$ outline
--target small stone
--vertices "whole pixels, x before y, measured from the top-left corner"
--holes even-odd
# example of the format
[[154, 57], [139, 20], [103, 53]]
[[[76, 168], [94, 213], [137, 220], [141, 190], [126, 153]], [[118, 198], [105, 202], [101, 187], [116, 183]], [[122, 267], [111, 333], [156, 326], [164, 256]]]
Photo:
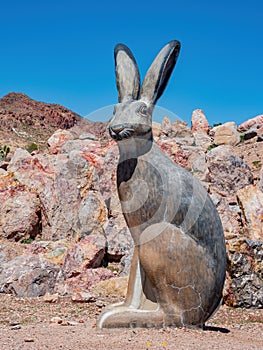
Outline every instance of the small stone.
[[97, 300], [95, 304], [96, 304], [97, 307], [101, 308], [105, 306], [105, 303], [101, 300]]
[[51, 323], [60, 324], [63, 322], [62, 318], [55, 316], [56, 317], [52, 317], [50, 321]]
[[21, 327], [18, 323], [18, 325], [15, 325], [11, 327], [11, 330], [17, 330], [21, 329]]
[[68, 325], [71, 326], [75, 326], [79, 325], [79, 322], [73, 321], [67, 321]]
[[83, 292], [74, 293], [71, 298], [73, 302], [94, 302], [96, 300], [95, 296], [91, 293], [86, 292], [82, 291]]
[[24, 342], [34, 342], [34, 339], [32, 338], [26, 338], [25, 337]]
[[97, 141], [99, 141], [99, 139], [94, 135], [90, 133], [84, 133], [86, 134], [81, 134], [79, 137], [80, 140], [84, 140], [87, 139]]
[[58, 293], [52, 294], [46, 293], [43, 298], [44, 301], [48, 303], [55, 303], [59, 300], [59, 296]]

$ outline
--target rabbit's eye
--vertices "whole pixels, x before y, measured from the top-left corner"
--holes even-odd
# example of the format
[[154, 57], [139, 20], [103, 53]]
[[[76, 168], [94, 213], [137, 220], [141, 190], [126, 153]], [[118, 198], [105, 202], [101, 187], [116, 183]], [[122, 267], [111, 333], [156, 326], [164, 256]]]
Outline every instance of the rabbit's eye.
[[136, 112], [139, 114], [143, 116], [147, 116], [148, 114], [148, 110], [146, 105], [145, 104], [141, 104], [143, 105], [140, 105]]

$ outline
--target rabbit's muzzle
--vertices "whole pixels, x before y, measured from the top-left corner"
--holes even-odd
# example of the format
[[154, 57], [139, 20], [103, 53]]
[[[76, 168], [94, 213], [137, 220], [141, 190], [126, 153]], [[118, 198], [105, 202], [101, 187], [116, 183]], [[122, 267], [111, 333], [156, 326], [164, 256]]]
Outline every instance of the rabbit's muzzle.
[[134, 129], [130, 128], [127, 128], [120, 125], [115, 125], [117, 126], [110, 126], [109, 129], [110, 136], [115, 140], [119, 141], [125, 139], [130, 138], [134, 133]]

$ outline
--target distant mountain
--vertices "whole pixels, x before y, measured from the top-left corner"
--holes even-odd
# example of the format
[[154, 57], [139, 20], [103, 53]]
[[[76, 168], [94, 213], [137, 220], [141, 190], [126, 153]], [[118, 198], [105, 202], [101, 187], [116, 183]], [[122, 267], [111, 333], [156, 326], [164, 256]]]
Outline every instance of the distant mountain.
[[7, 145], [11, 147], [11, 151], [18, 147], [27, 147], [34, 143], [37, 145], [40, 150], [45, 149], [47, 139], [58, 129], [68, 129], [72, 128], [77, 131], [81, 132], [90, 132], [98, 136], [105, 132], [106, 123], [89, 121], [76, 113], [58, 104], [51, 104], [43, 102], [39, 102], [34, 100], [22, 93], [12, 92], [0, 99], [0, 146]]

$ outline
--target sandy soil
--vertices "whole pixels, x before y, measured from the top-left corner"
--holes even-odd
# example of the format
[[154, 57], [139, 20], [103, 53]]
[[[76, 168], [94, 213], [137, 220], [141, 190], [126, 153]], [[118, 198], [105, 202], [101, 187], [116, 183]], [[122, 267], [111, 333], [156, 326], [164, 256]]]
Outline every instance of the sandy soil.
[[116, 300], [107, 298], [91, 303], [74, 303], [69, 300], [60, 300], [54, 303], [45, 303], [42, 298], [21, 300], [5, 295], [0, 297], [0, 350], [40, 350], [48, 349], [52, 350], [63, 349], [67, 350], [112, 349], [177, 349], [222, 349], [226, 350], [237, 349], [263, 349], [263, 310], [255, 310], [233, 309], [223, 306], [208, 323], [205, 330], [175, 329], [166, 328], [161, 330], [149, 329], [121, 329], [102, 331], [96, 329], [96, 319], [100, 313], [103, 306]]

